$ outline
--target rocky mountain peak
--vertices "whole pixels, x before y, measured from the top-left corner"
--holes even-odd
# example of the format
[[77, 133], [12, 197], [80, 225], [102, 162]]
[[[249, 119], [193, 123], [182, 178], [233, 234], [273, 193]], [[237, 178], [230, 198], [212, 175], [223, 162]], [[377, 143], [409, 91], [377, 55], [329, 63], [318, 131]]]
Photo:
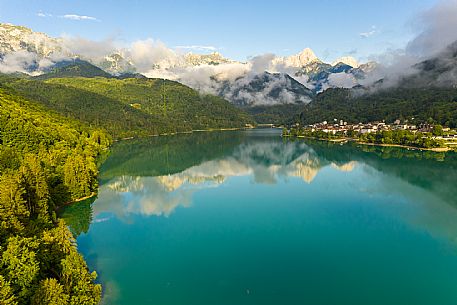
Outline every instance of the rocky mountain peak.
[[194, 66], [196, 66], [204, 64], [209, 64], [216, 65], [224, 63], [228, 63], [231, 61], [221, 55], [219, 52], [212, 52], [214, 53], [206, 54], [201, 54], [187, 53], [185, 56], [185, 60], [187, 64]]
[[342, 63], [350, 66], [354, 68], [358, 68], [359, 66], [359, 65], [358, 61], [354, 58], [350, 56], [345, 56], [339, 58], [332, 63], [332, 66], [334, 66], [340, 63]]
[[61, 50], [61, 47], [58, 39], [54, 39], [43, 33], [39, 32], [35, 32], [23, 26], [18, 26], [7, 23], [0, 23], [0, 54], [5, 54], [13, 52], [24, 51], [32, 53], [36, 53], [39, 57], [46, 57]]
[[320, 61], [313, 51], [309, 48], [306, 48], [297, 54], [289, 56], [284, 59], [284, 62], [286, 66], [295, 67], [301, 67], [310, 64], [310, 63]]

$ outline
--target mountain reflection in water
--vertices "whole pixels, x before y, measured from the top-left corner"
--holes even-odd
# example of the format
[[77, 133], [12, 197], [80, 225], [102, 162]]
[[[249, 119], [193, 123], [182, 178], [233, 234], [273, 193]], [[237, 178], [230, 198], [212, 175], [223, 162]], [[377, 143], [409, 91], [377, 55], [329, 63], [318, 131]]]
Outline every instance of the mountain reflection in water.
[[95, 215], [101, 212], [111, 211], [120, 217], [133, 213], [137, 213], [145, 215], [161, 215], [168, 216], [179, 206], [187, 207], [191, 205], [193, 192], [202, 188], [218, 187], [234, 176], [250, 176], [252, 183], [269, 184], [274, 184], [280, 179], [295, 177], [302, 179], [306, 183], [312, 183], [321, 169], [328, 166], [341, 171], [351, 171], [357, 165], [357, 161], [339, 162], [329, 161], [320, 157], [310, 146], [302, 142], [284, 142], [273, 139], [260, 138], [259, 141], [241, 143], [232, 149], [230, 154], [210, 160], [203, 161], [180, 172], [168, 175], [148, 176], [125, 175], [114, 177], [100, 187], [100, 197], [94, 207]]
[[[97, 270], [106, 288], [105, 299], [110, 304], [167, 304], [282, 304], [349, 304], [454, 304], [455, 296], [454, 281], [457, 268], [457, 187], [457, 158], [455, 153], [442, 154], [393, 148], [337, 144], [319, 141], [282, 139], [278, 130], [257, 130], [241, 132], [214, 132], [126, 141], [115, 144], [100, 171], [100, 185], [98, 198], [69, 206], [62, 215], [78, 237], [78, 245], [92, 268]], [[248, 299], [244, 293], [248, 287], [253, 292]]]
[[[362, 191], [377, 193], [385, 192], [386, 196], [396, 194], [405, 194], [424, 204], [430, 212], [423, 217], [433, 218], [437, 210], [450, 209], [446, 214], [456, 216], [457, 198], [457, 189], [454, 184], [457, 179], [457, 159], [455, 153], [439, 154], [430, 152], [412, 151], [396, 148], [356, 146], [350, 144], [342, 145], [318, 141], [297, 141], [283, 140], [277, 130], [260, 131], [203, 133], [120, 142], [112, 148], [112, 153], [102, 166], [100, 175], [101, 181], [98, 198], [89, 213], [91, 202], [84, 202], [79, 205], [86, 205], [78, 217], [71, 215], [74, 211], [64, 214], [71, 226], [74, 219], [78, 219], [78, 227], [83, 227], [82, 232], [86, 232], [93, 217], [95, 222], [110, 220], [105, 214], [109, 213], [128, 222], [131, 215], [156, 216], [170, 216], [177, 207], [191, 207], [194, 193], [204, 188], [222, 187], [231, 177], [248, 177], [251, 184], [275, 184], [280, 180], [299, 179], [305, 184], [313, 183], [320, 171], [326, 169], [349, 173], [359, 167], [363, 172], [375, 171], [384, 176], [374, 189], [367, 189]], [[426, 222], [437, 222], [429, 218]]]

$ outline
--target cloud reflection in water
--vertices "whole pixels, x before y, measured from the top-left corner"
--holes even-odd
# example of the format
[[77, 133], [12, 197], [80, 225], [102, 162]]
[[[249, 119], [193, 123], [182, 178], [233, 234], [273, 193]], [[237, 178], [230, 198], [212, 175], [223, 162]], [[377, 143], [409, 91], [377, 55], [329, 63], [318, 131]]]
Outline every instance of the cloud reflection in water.
[[262, 142], [258, 143], [254, 142], [240, 145], [234, 150], [233, 154], [224, 158], [208, 161], [191, 167], [177, 174], [158, 176], [140, 177], [124, 176], [116, 177], [100, 187], [100, 195], [94, 208], [95, 215], [104, 211], [109, 211], [115, 214], [120, 218], [125, 218], [130, 215], [137, 214], [148, 216], [169, 216], [178, 206], [187, 207], [191, 206], [193, 193], [202, 188], [218, 187], [231, 177], [250, 176], [254, 183], [265, 184], [276, 184], [279, 179], [286, 179], [290, 177], [300, 178], [307, 183], [311, 183], [321, 169], [328, 166], [341, 171], [352, 171], [357, 163], [353, 161], [341, 164], [332, 163], [320, 158], [312, 149], [303, 143]]

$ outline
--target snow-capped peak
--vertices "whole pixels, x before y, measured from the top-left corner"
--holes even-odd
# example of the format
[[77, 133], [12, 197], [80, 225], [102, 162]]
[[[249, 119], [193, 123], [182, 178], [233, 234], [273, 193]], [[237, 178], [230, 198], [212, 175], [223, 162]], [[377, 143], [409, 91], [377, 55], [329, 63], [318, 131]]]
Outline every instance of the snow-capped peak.
[[350, 56], [345, 56], [339, 58], [332, 63], [332, 66], [334, 66], [338, 64], [338, 63], [342, 63], [350, 66], [354, 68], [358, 68], [359, 66], [359, 65], [358, 61], [354, 58]]

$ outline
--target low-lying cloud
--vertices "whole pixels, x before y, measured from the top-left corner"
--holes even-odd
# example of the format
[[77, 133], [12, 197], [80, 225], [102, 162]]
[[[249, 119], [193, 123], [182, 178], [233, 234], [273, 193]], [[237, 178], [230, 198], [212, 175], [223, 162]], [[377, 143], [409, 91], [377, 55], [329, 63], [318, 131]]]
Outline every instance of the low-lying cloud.
[[451, 44], [457, 41], [457, 0], [443, 0], [428, 10], [419, 15], [416, 19], [414, 25], [418, 31], [417, 35], [410, 41], [409, 41], [404, 49], [394, 50], [390, 50], [380, 55], [370, 58], [379, 64], [362, 82], [363, 85], [369, 85], [383, 78], [383, 87], [388, 87], [397, 85], [399, 81], [405, 77], [419, 72], [417, 64], [433, 57], [438, 56], [442, 65], [451, 64], [447, 67], [452, 70], [445, 75], [441, 82], [457, 82], [457, 71], [455, 71], [455, 56], [446, 50]]
[[[191, 64], [186, 56], [188, 50], [207, 53], [215, 51], [219, 48], [209, 45], [186, 45], [169, 48], [162, 41], [151, 39], [139, 40], [127, 45], [119, 43], [114, 37], [101, 41], [92, 41], [80, 37], [64, 36], [49, 43], [37, 34], [31, 34], [30, 43], [36, 50], [49, 50], [48, 44], [60, 45], [52, 52], [30, 52], [29, 49], [5, 54], [0, 61], [0, 72], [8, 73], [17, 71], [26, 72], [35, 71], [40, 72], [59, 60], [79, 57], [92, 62], [97, 65], [106, 65], [107, 57], [116, 54], [124, 58], [125, 65], [149, 77], [164, 78], [179, 81], [204, 93], [219, 94], [230, 100], [243, 99], [249, 103], [268, 104], [277, 102], [268, 97], [269, 93], [290, 84], [290, 80], [283, 75], [269, 80], [257, 93], [245, 89], [247, 85], [264, 72], [288, 74], [309, 89], [314, 90], [316, 85], [307, 74], [296, 75], [298, 68], [287, 63], [284, 59], [272, 54], [266, 54], [253, 57], [246, 62], [239, 62], [224, 60], [218, 64], [208, 60]], [[355, 78], [353, 74], [345, 72], [330, 74], [321, 89], [332, 87], [351, 88], [358, 84], [369, 86], [383, 78], [383, 86], [393, 86], [406, 76], [417, 72], [416, 64], [443, 51], [446, 46], [457, 41], [457, 0], [447, 0], [440, 2], [417, 18], [415, 25], [418, 30], [416, 37], [410, 41], [404, 49], [389, 51], [370, 58], [377, 63], [376, 68], [366, 74], [364, 79]], [[289, 91], [285, 90], [278, 93], [282, 103], [296, 103], [298, 98]], [[85, 20], [99, 21], [96, 17], [72, 14], [68, 14], [58, 17], [80, 21]], [[370, 30], [359, 34], [363, 38], [367, 38], [377, 33], [377, 29], [374, 25]], [[445, 81], [456, 79], [457, 71], [451, 69], [445, 76]], [[443, 65], [456, 64], [451, 60], [448, 64], [445, 57], [453, 54], [441, 53]], [[51, 17], [53, 15], [40, 11], [37, 16]], [[300, 102], [307, 102], [307, 98], [303, 98]]]

